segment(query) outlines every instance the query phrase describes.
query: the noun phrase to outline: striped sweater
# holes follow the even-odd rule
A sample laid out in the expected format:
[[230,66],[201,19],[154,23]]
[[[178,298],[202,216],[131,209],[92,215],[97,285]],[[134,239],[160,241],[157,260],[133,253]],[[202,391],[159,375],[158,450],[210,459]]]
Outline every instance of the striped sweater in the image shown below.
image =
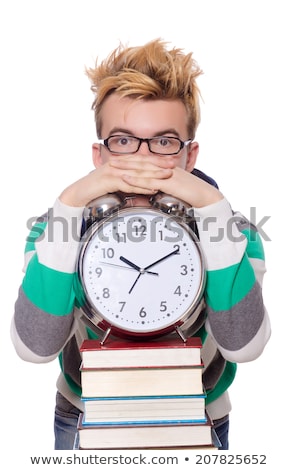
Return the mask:
[[[202,357],[204,364],[203,380],[207,393],[207,407],[212,419],[219,419],[231,410],[228,389],[236,374],[236,364],[256,359],[262,352],[270,336],[270,324],[262,298],[262,282],[265,271],[264,253],[261,239],[255,227],[239,214],[233,213],[227,200],[223,199],[217,203],[201,208],[193,208],[207,271],[204,297],[206,306],[202,326],[197,333],[203,340]],[[11,333],[16,351],[23,360],[37,363],[48,362],[59,357],[61,372],[57,385],[60,392],[78,408],[82,408],[81,400],[80,367],[81,359],[79,348],[83,338],[95,338],[95,333],[87,328],[80,318],[76,286],[78,281],[76,267],[84,208],[67,207],[58,199],[45,217],[40,218],[32,228],[27,240],[25,252],[24,278],[16,301]]]

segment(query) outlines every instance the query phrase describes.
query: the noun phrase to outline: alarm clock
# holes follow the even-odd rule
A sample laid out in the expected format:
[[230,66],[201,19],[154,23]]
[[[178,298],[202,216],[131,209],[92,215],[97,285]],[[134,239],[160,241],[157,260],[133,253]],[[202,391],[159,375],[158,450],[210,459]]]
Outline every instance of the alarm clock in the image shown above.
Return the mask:
[[109,335],[133,339],[151,339],[176,332],[184,342],[199,329],[202,322],[202,314],[204,305],[205,269],[199,238],[191,228],[192,210],[185,202],[163,193],[158,193],[152,197],[114,193],[99,198],[91,202],[86,221],[87,228],[81,239],[77,269],[83,297],[81,308],[83,320],[100,334],[102,344]]

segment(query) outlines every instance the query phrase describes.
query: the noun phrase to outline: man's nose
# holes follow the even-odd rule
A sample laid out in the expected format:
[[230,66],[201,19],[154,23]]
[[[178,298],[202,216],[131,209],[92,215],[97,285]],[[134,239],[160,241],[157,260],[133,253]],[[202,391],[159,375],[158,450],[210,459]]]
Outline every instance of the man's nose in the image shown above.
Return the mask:
[[144,156],[146,156],[150,155],[149,144],[149,142],[147,141],[142,141],[140,146],[139,149],[138,153],[139,153]]

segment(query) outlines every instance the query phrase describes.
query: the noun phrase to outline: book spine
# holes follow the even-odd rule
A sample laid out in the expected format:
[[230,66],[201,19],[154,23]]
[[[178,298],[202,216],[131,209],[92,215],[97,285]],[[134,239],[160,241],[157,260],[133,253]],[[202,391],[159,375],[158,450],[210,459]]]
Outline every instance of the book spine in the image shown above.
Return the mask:
[[118,426],[120,427],[141,425],[148,426],[166,425],[199,424],[203,424],[207,422],[207,418],[197,419],[189,419],[173,420],[169,419],[151,420],[137,420],[115,421],[90,421],[86,420],[85,415],[80,426],[84,427],[88,427],[101,426],[101,427]]

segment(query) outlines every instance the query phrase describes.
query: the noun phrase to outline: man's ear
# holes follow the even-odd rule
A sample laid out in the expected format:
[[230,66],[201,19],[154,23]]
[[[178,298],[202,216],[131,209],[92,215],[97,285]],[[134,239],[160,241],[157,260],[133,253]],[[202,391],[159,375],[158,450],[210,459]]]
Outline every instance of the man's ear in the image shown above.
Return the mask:
[[102,165],[101,148],[100,144],[94,143],[92,146],[92,158],[95,169]]
[[194,169],[199,151],[199,146],[198,142],[193,142],[189,145],[188,150],[186,165],[185,169],[190,172]]

